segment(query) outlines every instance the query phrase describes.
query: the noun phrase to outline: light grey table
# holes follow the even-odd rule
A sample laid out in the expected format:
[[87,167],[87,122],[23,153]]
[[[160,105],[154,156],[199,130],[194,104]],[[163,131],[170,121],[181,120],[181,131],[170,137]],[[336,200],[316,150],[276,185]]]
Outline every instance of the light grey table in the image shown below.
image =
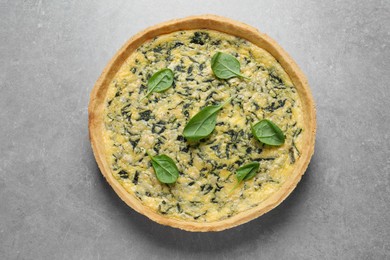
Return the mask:
[[[82,1],[0,1],[0,259],[274,259],[390,259],[390,253],[390,34],[390,1],[316,1],[197,1]],[[316,151],[306,174],[293,194],[275,210],[252,222],[224,232],[204,234],[186,232],[158,225],[135,212],[121,201],[101,176],[91,151],[87,129],[87,106],[91,89],[107,62],[129,37],[148,26],[174,18],[203,13],[214,13],[245,22],[270,35],[288,51],[307,75],[317,104],[318,128]]]

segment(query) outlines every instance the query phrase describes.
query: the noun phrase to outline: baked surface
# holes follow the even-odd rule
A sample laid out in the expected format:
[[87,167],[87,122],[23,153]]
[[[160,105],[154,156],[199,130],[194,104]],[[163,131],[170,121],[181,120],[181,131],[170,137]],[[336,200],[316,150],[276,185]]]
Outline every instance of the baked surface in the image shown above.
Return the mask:
[[[280,203],[296,185],[307,166],[314,148],[315,115],[314,106],[306,81],[296,66],[277,45],[248,26],[215,16],[200,16],[166,23],[148,30],[129,41],[108,66],[91,95],[90,111],[90,129],[92,145],[100,167],[104,175],[124,201],[138,211],[158,222],[192,231],[220,230],[240,224],[262,214]],[[231,96],[236,96],[219,114],[216,128],[212,135],[202,142],[190,143],[183,138],[182,132],[186,122],[204,106],[221,103]],[[287,137],[285,144],[279,147],[264,146],[252,137],[249,125],[265,118],[270,119],[279,125]],[[251,79],[234,78],[227,80],[219,80],[213,75],[210,65],[211,57],[217,50],[232,54],[240,61],[242,74]],[[157,154],[166,154],[175,159],[181,173],[175,185],[162,184],[156,178],[149,159],[145,153],[146,149]],[[175,72],[175,85],[164,93],[154,93],[144,100],[138,101],[146,92],[147,79],[155,72],[167,67]],[[254,161],[260,161],[260,172],[254,179],[243,183],[231,192],[236,182],[234,172],[241,165]],[[238,31],[247,30],[245,37],[235,34],[234,29]],[[248,38],[251,32],[256,39]],[[224,33],[228,28],[229,34]]]

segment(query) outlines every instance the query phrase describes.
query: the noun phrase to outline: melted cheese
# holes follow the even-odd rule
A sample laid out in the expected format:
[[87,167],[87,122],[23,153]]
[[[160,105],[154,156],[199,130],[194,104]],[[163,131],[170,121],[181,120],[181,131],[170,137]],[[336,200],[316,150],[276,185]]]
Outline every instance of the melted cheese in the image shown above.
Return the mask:
[[[105,125],[104,137],[106,160],[110,163],[113,175],[129,193],[134,195],[146,206],[161,214],[174,218],[202,222],[210,222],[225,219],[256,206],[278,190],[291,173],[295,163],[299,158],[302,144],[301,135],[303,123],[302,111],[299,96],[289,77],[277,61],[269,53],[245,40],[240,38],[210,30],[182,31],[160,36],[144,43],[131,55],[117,73],[108,90],[104,117]],[[237,96],[218,113],[217,125],[211,136],[201,142],[189,143],[182,136],[184,125],[204,106],[221,103],[233,95]],[[218,50],[235,56],[241,64],[241,73],[251,79],[234,78],[227,80],[219,80],[214,76],[210,66],[211,58]],[[279,147],[266,146],[258,142],[251,134],[250,125],[264,118],[269,119],[276,123],[286,135],[285,144]],[[173,158],[181,174],[174,185],[161,184],[157,179],[149,159],[145,153],[146,149],[155,154],[165,154]],[[152,93],[148,98],[138,101],[146,94],[147,82],[153,73],[167,67],[174,71],[175,79],[173,87],[162,93]],[[234,191],[230,192],[236,183],[235,169],[253,161],[260,161],[260,169],[256,177],[239,185]]]

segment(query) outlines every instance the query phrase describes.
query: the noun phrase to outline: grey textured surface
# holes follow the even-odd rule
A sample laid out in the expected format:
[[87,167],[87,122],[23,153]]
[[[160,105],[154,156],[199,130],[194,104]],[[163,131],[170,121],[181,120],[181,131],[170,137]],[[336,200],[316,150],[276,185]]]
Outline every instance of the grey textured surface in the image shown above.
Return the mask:
[[[151,1],[44,1],[0,1],[0,248],[0,259],[249,259],[390,259],[390,115],[390,1],[316,1],[223,1],[162,1],[158,4]],[[203,13],[214,13],[245,22],[270,35],[286,49],[307,75],[317,104],[318,128],[316,151],[306,175],[291,196],[277,208],[264,216],[247,224],[224,232],[204,234],[186,232],[155,224],[126,206],[115,194],[100,174],[91,151],[87,129],[87,108],[90,91],[107,62],[128,38],[145,27],[174,18]]]

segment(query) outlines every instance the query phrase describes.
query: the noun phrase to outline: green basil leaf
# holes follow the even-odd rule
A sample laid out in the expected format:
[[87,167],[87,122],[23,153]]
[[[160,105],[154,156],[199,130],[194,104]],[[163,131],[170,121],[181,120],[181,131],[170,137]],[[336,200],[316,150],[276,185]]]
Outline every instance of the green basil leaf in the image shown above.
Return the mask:
[[249,79],[241,74],[240,73],[240,64],[238,60],[233,56],[225,53],[219,52],[218,52],[212,57],[211,62],[211,67],[213,71],[216,76],[217,77],[221,79],[229,79],[233,77],[238,77],[236,76],[242,77],[247,79]]
[[148,90],[145,96],[141,98],[141,100],[145,98],[151,94],[153,92],[157,92],[159,93],[164,91],[171,87],[173,83],[174,77],[173,71],[167,68],[159,71],[154,74],[153,75],[148,81]]
[[222,104],[218,105],[207,106],[200,111],[193,117],[190,120],[185,127],[183,133],[184,137],[191,141],[196,141],[206,137],[210,135],[213,131],[215,129],[216,123],[217,114],[222,107],[232,99],[232,97],[226,101]]
[[253,162],[243,166],[238,169],[237,169],[236,173],[237,183],[230,192],[231,192],[238,187],[239,184],[243,181],[249,180],[253,178],[253,177],[257,175],[259,168],[260,165],[259,162]]
[[285,137],[283,133],[280,128],[271,121],[266,119],[264,119],[259,122],[252,126],[251,125],[252,130],[252,134],[261,142],[265,144],[273,146],[277,146],[282,145],[285,141]]
[[150,158],[157,178],[160,182],[170,184],[175,183],[179,175],[179,171],[175,163],[171,158],[166,155],[163,155],[153,156],[147,152]]
[[253,162],[240,167],[236,172],[236,176],[237,180],[239,183],[244,180],[249,180],[253,178],[257,173],[259,169],[259,162]]

